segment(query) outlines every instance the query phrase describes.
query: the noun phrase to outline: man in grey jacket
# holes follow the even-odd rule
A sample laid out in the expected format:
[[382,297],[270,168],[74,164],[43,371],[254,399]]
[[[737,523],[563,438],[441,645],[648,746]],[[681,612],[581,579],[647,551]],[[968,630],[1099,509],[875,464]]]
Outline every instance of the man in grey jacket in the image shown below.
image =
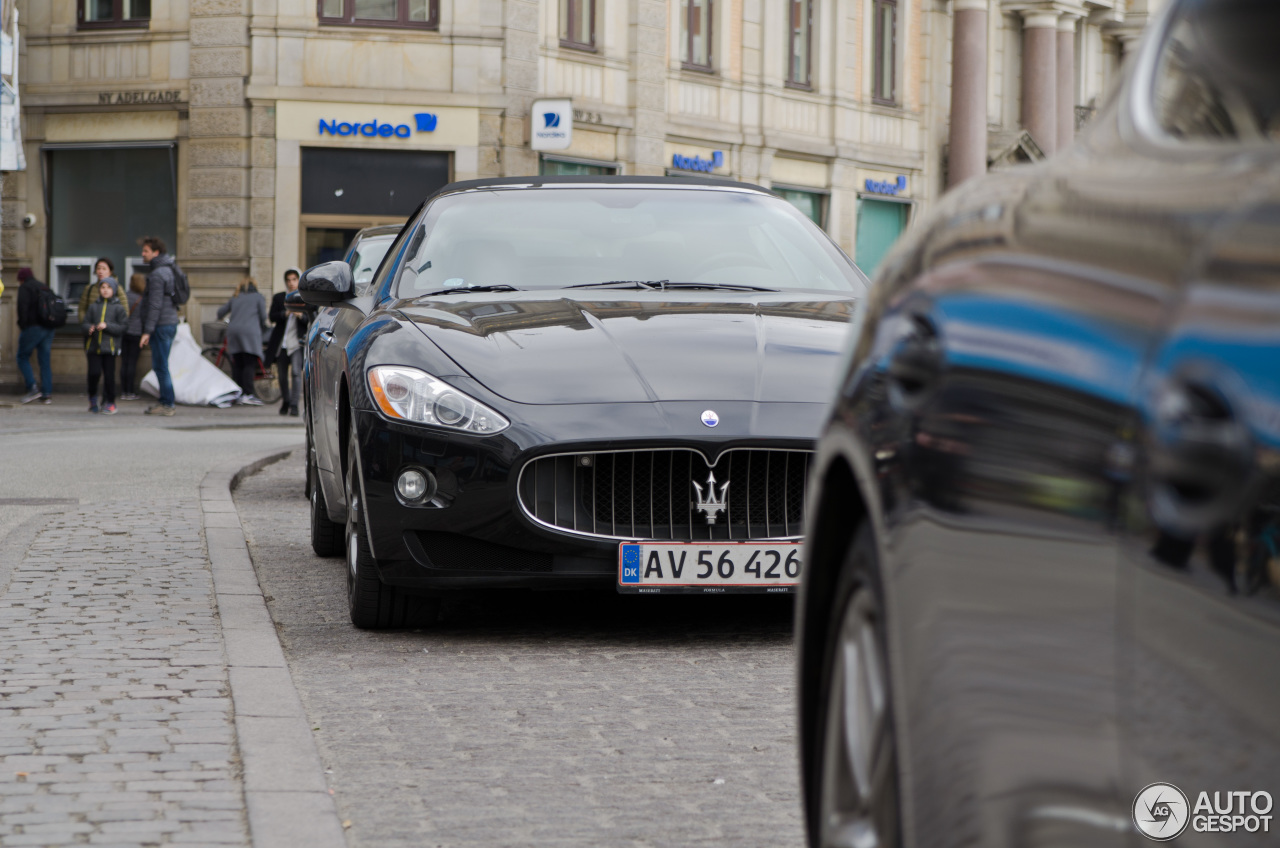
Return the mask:
[[159,403],[148,408],[146,414],[174,416],[175,395],[168,363],[170,352],[179,321],[178,311],[173,299],[175,288],[175,263],[173,257],[167,254],[164,242],[157,237],[146,237],[141,240],[141,255],[150,265],[146,289],[141,304],[143,333],[140,339],[140,347],[152,347],[152,363],[159,387]]

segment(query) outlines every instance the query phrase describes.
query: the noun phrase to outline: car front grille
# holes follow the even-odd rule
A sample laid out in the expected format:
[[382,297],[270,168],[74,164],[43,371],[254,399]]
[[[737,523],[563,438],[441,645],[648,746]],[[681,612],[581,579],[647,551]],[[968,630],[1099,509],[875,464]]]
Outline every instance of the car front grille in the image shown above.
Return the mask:
[[[518,484],[520,503],[527,515],[542,524],[585,536],[624,540],[704,541],[797,538],[802,532],[805,492],[812,455],[810,451],[736,448],[723,452],[712,467],[700,452],[688,448],[566,454],[536,458],[523,467]],[[724,512],[700,509],[698,504],[718,499],[723,492]],[[715,478],[715,495],[708,495],[710,475]],[[707,513],[715,514],[714,522],[709,523]]]

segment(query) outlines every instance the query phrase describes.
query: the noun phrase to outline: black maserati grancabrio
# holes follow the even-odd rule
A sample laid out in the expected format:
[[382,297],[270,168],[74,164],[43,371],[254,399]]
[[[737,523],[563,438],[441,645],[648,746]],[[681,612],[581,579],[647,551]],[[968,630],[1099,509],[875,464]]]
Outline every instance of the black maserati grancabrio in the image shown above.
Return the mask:
[[812,846],[1136,846],[1153,839],[1200,846],[1276,844],[1280,793],[1280,47],[1280,4],[1272,0],[1171,0],[1092,126],[1058,157],[1027,169],[989,175],[952,193],[887,257],[866,300],[862,327],[815,457],[797,621],[802,774],[809,841]]
[[479,587],[615,586],[621,592],[793,592],[799,577],[805,494],[813,446],[865,279],[838,247],[788,203],[757,187],[724,182],[658,178],[537,178],[454,183],[429,198],[396,236],[364,296],[354,296],[350,266],[338,261],[308,269],[300,284],[301,299],[319,308],[306,348],[307,427],[313,548],[321,555],[346,555],[351,618],[360,627],[393,627],[429,617],[442,590]]

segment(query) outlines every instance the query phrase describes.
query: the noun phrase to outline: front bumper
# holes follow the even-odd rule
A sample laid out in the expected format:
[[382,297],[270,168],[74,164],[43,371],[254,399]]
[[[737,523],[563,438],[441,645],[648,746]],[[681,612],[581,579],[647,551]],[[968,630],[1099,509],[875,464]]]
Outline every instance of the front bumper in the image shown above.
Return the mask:
[[[688,446],[713,454],[730,447],[768,447],[809,450],[824,407],[820,404],[715,403],[721,422],[714,431],[699,422],[706,403],[575,405],[528,407],[520,421],[498,435],[479,437],[393,422],[372,411],[353,410],[352,424],[356,429],[369,540],[384,583],[410,588],[425,589],[524,587],[609,587],[617,584],[618,541],[573,535],[535,522],[520,508],[517,491],[518,472],[530,460],[543,454]],[[406,466],[428,471],[436,480],[437,494],[424,506],[406,506],[395,494],[395,480]]]

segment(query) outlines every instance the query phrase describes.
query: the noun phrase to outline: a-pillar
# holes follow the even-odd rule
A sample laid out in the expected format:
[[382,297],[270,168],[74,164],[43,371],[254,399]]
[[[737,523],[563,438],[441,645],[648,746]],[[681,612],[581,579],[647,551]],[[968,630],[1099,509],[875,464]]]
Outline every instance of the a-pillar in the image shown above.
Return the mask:
[[1022,77],[1022,123],[1046,155],[1056,150],[1058,141],[1057,72],[1058,11],[1031,10],[1023,12],[1024,26]]
[[1075,134],[1075,66],[1077,17],[1065,14],[1059,19],[1057,31],[1057,89],[1056,93],[1058,110],[1057,125],[1058,130],[1057,149],[1065,148],[1073,142]]
[[949,133],[948,183],[951,188],[987,171],[987,54],[988,0],[954,0],[950,126]]

